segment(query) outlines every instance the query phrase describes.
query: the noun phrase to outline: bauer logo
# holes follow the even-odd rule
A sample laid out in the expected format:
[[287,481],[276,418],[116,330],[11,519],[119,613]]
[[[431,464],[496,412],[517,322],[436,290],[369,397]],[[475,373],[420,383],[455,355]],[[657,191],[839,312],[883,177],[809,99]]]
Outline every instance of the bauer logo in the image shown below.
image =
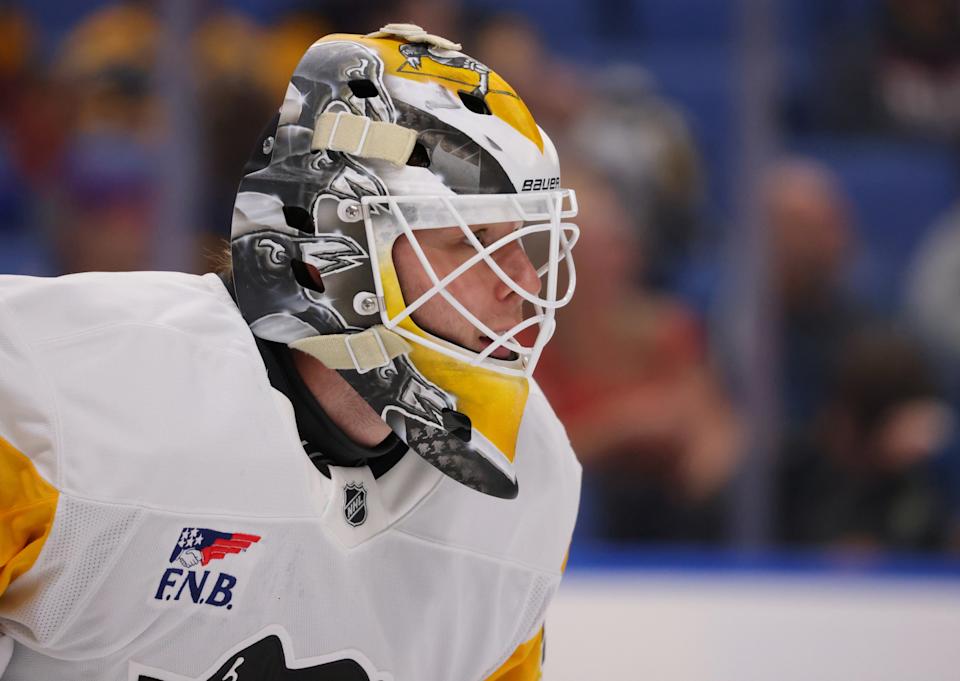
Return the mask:
[[522,186],[522,191],[536,191],[557,189],[560,185],[560,177],[543,177],[541,178],[533,178],[525,180]]
[[251,534],[222,532],[206,528],[189,527],[183,528],[169,558],[170,567],[165,569],[153,599],[163,601],[189,601],[195,604],[204,604],[230,610],[237,581],[236,577],[228,573],[204,568],[212,562],[222,560],[226,563],[237,563],[247,549],[260,540],[260,536]]

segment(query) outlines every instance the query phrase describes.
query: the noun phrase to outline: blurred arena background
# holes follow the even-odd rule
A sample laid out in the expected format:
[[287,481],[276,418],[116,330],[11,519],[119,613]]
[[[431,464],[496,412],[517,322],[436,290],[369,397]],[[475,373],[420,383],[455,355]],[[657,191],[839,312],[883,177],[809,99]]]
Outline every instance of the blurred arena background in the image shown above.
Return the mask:
[[229,231],[233,194],[250,147],[280,101],[295,62],[313,39],[327,32],[369,32],[390,21],[409,21],[463,43],[465,51],[495,67],[520,93],[562,152],[565,184],[581,197],[580,287],[538,372],[585,466],[583,502],[564,586],[548,621],[547,679],[957,679],[960,671],[960,433],[956,418],[960,392],[960,6],[955,0],[550,0],[400,0],[394,3],[276,0],[109,2],[89,0],[0,1],[0,272],[48,275],[88,270],[175,269],[204,272]]

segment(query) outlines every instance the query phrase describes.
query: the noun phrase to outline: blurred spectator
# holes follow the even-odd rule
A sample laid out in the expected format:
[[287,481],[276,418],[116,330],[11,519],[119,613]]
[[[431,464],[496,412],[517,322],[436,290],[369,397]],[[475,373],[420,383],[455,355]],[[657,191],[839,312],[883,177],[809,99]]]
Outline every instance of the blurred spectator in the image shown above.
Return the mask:
[[474,28],[474,36],[464,47],[480,61],[496,65],[496,70],[521,96],[539,124],[555,139],[560,139],[569,125],[576,121],[589,98],[586,92],[590,87],[571,65],[562,61],[549,52],[534,24],[519,14],[500,13],[488,16]]
[[[254,142],[276,111],[295,63],[288,74],[268,74],[266,67],[277,63],[267,58],[267,49],[278,49],[276,43],[267,40],[265,31],[242,13],[219,9],[208,14],[194,36],[194,57],[197,67],[194,77],[198,95],[198,114],[200,119],[202,151],[201,155],[204,202],[201,230],[216,238],[228,238],[235,193]],[[277,82],[266,82],[264,78],[282,79],[282,86]]]
[[35,33],[34,28],[21,8],[15,5],[3,4],[0,8],[0,103],[5,119],[9,102],[17,96],[18,90],[33,64],[34,57]]
[[818,76],[801,107],[812,111],[814,126],[836,130],[898,132],[927,138],[954,141],[960,139],[960,6],[952,0],[885,0],[873,26],[852,26],[843,31],[837,31],[832,44],[824,45]]
[[[284,14],[273,24],[264,28],[259,38],[261,47],[258,51],[259,57],[255,65],[259,87],[273,103],[282,101],[290,78],[302,55],[306,52],[307,48],[321,36],[332,33],[335,29],[332,23],[315,9],[305,7]],[[357,32],[361,32],[374,29],[372,22],[354,26]]]
[[0,5],[0,233],[22,228],[27,201],[26,189],[16,153],[17,122],[21,94],[27,80],[32,59],[33,31],[25,15],[17,7]]
[[58,154],[63,136],[59,123],[62,118],[59,108],[62,104],[50,97],[43,78],[36,73],[39,61],[37,31],[22,8],[15,3],[2,3],[0,7],[0,235],[4,244],[0,251],[0,272],[28,274],[48,274],[51,270],[43,246],[43,236],[34,228],[35,216],[38,211],[37,189],[47,178]]
[[763,192],[763,210],[770,234],[771,268],[780,328],[781,382],[785,391],[783,403],[786,431],[803,430],[824,400],[828,384],[838,368],[836,353],[844,339],[870,320],[871,312],[849,293],[844,280],[853,264],[854,236],[848,199],[830,171],[817,162],[801,159],[788,159],[780,162],[768,171]]
[[960,241],[960,207],[955,207],[932,228],[918,250],[908,276],[906,296],[908,313],[926,342],[933,348],[947,366],[953,367],[954,381],[960,379],[960,348]]
[[808,431],[790,444],[781,479],[781,529],[783,541],[862,550],[942,550],[949,527],[946,501],[929,460],[941,449],[952,427],[952,415],[938,396],[931,372],[914,344],[900,334],[884,329],[864,329],[858,337],[850,339],[840,351],[840,361],[823,406]]
[[74,129],[82,133],[116,132],[138,136],[145,140],[156,140],[162,133],[159,117],[160,112],[153,86],[153,72],[158,54],[161,27],[149,2],[128,0],[123,3],[106,6],[92,13],[70,32],[60,49],[54,68],[57,88],[73,100]]
[[9,176],[19,185],[16,191],[25,192],[22,197],[26,202],[34,198],[30,195],[50,181],[69,129],[71,104],[69,93],[54,86],[41,68],[38,33],[25,12],[15,4],[5,4],[0,9],[0,135],[3,154],[9,161]]
[[[960,208],[955,207],[935,224],[919,248],[908,276],[906,291],[907,310],[909,318],[937,360],[941,380],[947,387],[954,413],[960,409],[960,328],[958,311],[960,304]],[[960,434],[955,430],[942,465],[942,475],[950,497],[951,513],[950,543],[954,550],[960,549]]]
[[60,184],[61,194],[52,218],[51,235],[60,271],[67,273],[86,271],[120,271],[149,269],[151,262],[151,247],[156,227],[156,200],[157,196],[156,153],[141,143],[126,137],[99,134],[82,136],[75,140],[67,154],[63,176]]
[[897,127],[934,137],[956,139],[960,129],[960,6],[952,0],[887,0],[882,32],[878,78],[883,105]]
[[[198,158],[203,165],[196,191],[201,197],[198,221],[203,238],[216,239],[228,235],[234,194],[252,144],[280,102],[289,76],[306,46],[323,31],[314,13],[302,12],[281,22],[268,33],[245,14],[211,2],[199,14],[201,21],[189,42],[196,67],[189,75],[188,92],[195,93],[197,118],[200,123]],[[161,26],[155,3],[130,1],[102,8],[85,19],[69,34],[59,55],[56,73],[76,99],[76,119],[71,128],[81,135],[129,136],[151,146],[170,136],[158,98],[156,73]],[[318,31],[307,38],[304,31]]]
[[564,182],[579,191],[581,239],[574,251],[578,268],[578,293],[563,312],[556,336],[542,358],[537,377],[565,425],[586,471],[587,503],[593,502],[599,536],[608,539],[717,540],[723,535],[722,494],[739,454],[739,425],[707,361],[701,327],[686,309],[673,300],[636,287],[636,273],[643,265],[629,214],[607,178],[590,171],[583,161],[569,159]]
[[701,161],[688,126],[677,109],[657,94],[651,76],[639,67],[621,64],[598,71],[591,83],[591,91],[584,108],[572,126],[569,137],[572,147],[595,166],[604,168],[624,200],[646,256],[643,274],[648,285],[667,289],[682,276],[680,271],[702,235],[700,214],[703,200]]
[[948,425],[931,374],[916,344],[875,319],[868,309],[848,293],[843,284],[853,257],[853,233],[846,196],[829,170],[811,161],[786,159],[770,171],[764,191],[764,208],[772,239],[773,266],[779,314],[783,422],[780,478],[780,537],[789,542],[886,546],[908,549],[933,548],[943,541],[940,492],[930,477],[929,460],[943,447]]

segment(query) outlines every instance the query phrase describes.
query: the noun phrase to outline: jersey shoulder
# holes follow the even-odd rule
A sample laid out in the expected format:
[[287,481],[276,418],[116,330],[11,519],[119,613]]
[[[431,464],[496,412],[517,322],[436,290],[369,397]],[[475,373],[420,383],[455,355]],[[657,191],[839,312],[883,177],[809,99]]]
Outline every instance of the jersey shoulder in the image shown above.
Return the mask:
[[[217,275],[195,275],[167,272],[135,272],[127,273],[86,273],[49,278],[0,274],[0,435],[34,462],[42,476],[49,481],[59,481],[60,475],[64,409],[70,410],[122,368],[129,371],[138,348],[153,347],[162,349],[151,356],[155,364],[176,359],[176,345],[157,340],[169,335],[188,336],[229,347],[242,345],[248,330]],[[65,375],[76,375],[79,379],[65,383]],[[59,371],[62,364],[68,364],[66,372]]]
[[[246,508],[251,486],[275,473],[269,453],[299,451],[299,439],[280,417],[261,357],[247,325],[218,276],[147,272],[123,274],[94,273],[47,279],[0,277],[0,308],[7,314],[0,322],[0,345],[15,348],[0,355],[0,375],[17,374],[15,380],[0,380],[0,403],[13,405],[14,415],[0,417],[0,435],[14,433],[14,443],[25,455],[52,460],[41,473],[64,493],[97,501],[184,510],[239,511]],[[291,507],[278,494],[264,494],[263,513],[288,513]],[[304,456],[289,455],[298,474]],[[18,435],[29,429],[37,432],[27,439]],[[151,471],[148,485],[143,472]]]
[[16,319],[21,334],[28,343],[43,343],[67,336],[110,327],[133,324],[174,327],[203,332],[226,327],[235,331],[245,327],[217,274],[197,275],[173,272],[130,272],[114,273],[92,272],[49,278],[6,275],[0,275],[0,301]]

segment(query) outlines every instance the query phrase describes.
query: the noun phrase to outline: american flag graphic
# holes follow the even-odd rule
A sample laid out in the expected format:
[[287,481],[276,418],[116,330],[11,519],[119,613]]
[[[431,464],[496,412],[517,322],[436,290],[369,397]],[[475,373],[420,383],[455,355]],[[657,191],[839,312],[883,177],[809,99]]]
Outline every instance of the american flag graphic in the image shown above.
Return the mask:
[[191,550],[199,553],[201,565],[207,565],[211,560],[222,559],[228,554],[239,553],[260,540],[260,536],[250,534],[221,532],[206,528],[187,527],[183,529],[170,557],[169,561],[174,562],[183,552]]

